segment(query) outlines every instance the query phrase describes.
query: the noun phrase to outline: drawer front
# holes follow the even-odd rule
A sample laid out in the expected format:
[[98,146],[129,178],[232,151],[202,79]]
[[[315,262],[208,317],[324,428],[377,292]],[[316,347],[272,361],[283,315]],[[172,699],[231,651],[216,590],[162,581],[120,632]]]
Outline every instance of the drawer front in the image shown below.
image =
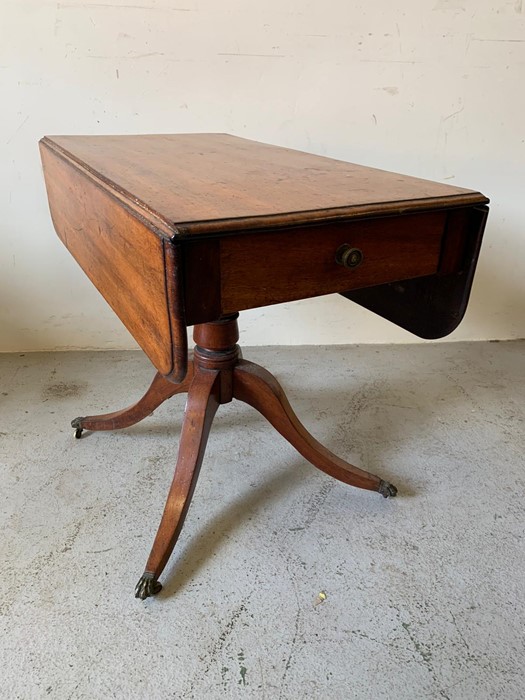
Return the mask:
[[[433,274],[437,272],[446,217],[446,212],[431,212],[395,218],[385,218],[330,224],[264,233],[247,234],[225,237],[220,240],[220,291],[223,314],[250,308],[350,290]],[[336,261],[336,255],[344,245],[362,252],[362,261],[355,267],[346,267]]]

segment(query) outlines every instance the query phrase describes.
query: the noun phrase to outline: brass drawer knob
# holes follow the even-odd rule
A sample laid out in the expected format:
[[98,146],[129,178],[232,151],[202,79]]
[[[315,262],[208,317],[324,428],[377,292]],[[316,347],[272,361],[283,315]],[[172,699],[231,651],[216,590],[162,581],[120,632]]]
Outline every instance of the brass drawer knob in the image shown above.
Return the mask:
[[353,269],[359,266],[362,262],[364,257],[362,252],[360,249],[353,247],[348,244],[343,244],[337,249],[335,259],[337,263],[349,269]]

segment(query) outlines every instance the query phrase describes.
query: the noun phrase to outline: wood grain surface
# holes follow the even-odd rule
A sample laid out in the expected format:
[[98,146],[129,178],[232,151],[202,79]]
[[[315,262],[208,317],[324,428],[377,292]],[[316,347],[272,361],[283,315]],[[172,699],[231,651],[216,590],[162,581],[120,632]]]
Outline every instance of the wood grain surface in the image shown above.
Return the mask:
[[[267,233],[254,233],[250,236],[238,235],[225,236],[220,239],[220,257],[222,314],[250,308],[351,290],[436,273],[439,263],[442,237],[446,220],[446,212],[430,212],[410,215],[399,218],[388,217],[306,227],[298,230],[286,230]],[[336,262],[336,252],[344,243],[357,248],[363,252],[363,262],[355,269],[346,268]]]
[[253,229],[383,214],[400,214],[413,211],[486,203],[487,199],[478,192],[261,143],[224,134],[181,134],[175,135],[101,136],[54,136],[43,139],[47,146],[60,152],[141,213],[161,235],[169,237]]
[[112,197],[110,192],[100,187],[80,169],[41,142],[41,153],[51,214],[57,234],[92,282],[110,305],[161,374],[176,382],[183,380],[186,373],[187,351],[187,338],[182,309],[182,293],[178,290],[180,276],[177,269],[178,248],[152,231],[145,222],[121,202]]

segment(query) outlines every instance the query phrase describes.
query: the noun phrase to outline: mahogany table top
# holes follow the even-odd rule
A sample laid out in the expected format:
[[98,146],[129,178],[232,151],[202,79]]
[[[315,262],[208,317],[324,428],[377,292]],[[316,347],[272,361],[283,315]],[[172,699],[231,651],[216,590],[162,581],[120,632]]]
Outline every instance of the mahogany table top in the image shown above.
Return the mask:
[[482,193],[221,134],[181,134],[125,136],[49,136],[41,140],[41,152],[51,213],[59,237],[162,374],[174,382],[183,380],[187,366],[186,326],[210,322],[243,310],[337,292],[422,337],[433,338],[449,334],[459,323],[466,309],[487,212],[487,199]]
[[403,214],[415,211],[465,206],[487,203],[487,198],[474,191],[249,140],[225,134],[177,134],[171,135],[79,136],[50,136],[43,139],[44,144],[72,161],[134,207],[165,236],[181,238],[195,235],[258,229],[386,214]]

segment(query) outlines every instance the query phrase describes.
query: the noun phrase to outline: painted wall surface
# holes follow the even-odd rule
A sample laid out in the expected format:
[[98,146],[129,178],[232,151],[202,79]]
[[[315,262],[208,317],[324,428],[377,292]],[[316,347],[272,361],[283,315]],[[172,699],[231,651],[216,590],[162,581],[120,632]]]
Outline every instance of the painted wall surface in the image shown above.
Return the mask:
[[[0,351],[20,351],[75,348],[128,348],[136,345],[55,236],[49,216],[36,141],[44,134],[88,133],[224,132],[480,190],[492,199],[492,209],[468,315],[451,340],[525,337],[525,3],[521,0],[412,0],[365,2],[294,0],[115,0],[50,2],[43,0],[3,0],[0,21],[1,144],[0,149]],[[244,313],[242,341],[246,344],[284,344],[413,342],[417,339],[336,295]]]

